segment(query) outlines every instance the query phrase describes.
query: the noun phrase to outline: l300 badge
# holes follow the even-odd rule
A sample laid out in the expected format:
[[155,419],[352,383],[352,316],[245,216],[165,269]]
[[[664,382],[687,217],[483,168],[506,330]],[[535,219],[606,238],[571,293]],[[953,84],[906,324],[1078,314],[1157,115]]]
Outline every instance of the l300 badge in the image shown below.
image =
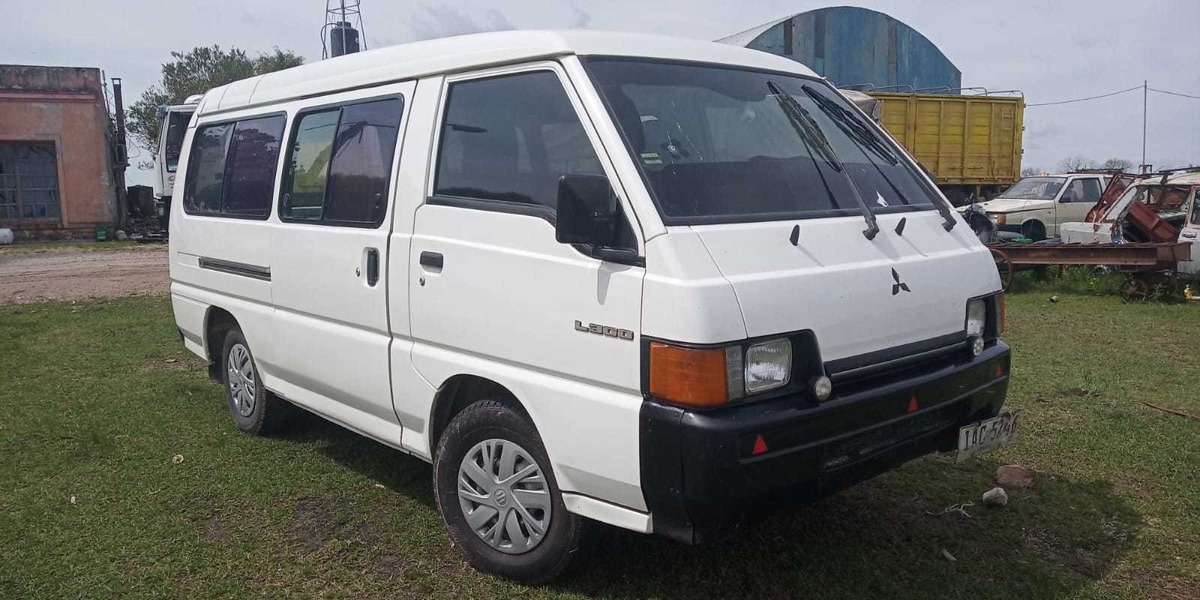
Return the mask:
[[626,329],[622,329],[593,323],[585,324],[578,320],[574,322],[575,330],[580,332],[606,336],[630,341],[634,340],[635,336],[633,331]]

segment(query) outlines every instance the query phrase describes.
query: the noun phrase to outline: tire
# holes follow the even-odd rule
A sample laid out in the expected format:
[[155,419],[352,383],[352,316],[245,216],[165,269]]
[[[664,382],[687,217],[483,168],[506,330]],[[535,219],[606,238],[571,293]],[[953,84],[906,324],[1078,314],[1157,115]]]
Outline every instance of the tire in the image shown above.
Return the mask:
[[[470,564],[480,571],[523,582],[544,582],[562,573],[579,554],[589,526],[588,519],[566,511],[547,455],[535,428],[523,415],[497,401],[483,400],[468,406],[449,423],[438,444],[434,464],[434,492],[439,510],[456,545],[461,548]],[[528,475],[506,485],[497,473],[504,473],[506,460],[513,461],[506,471],[519,473],[532,467],[542,476]],[[541,537],[535,540],[538,526],[546,526]],[[479,468],[471,475],[469,461]]]
[[1046,239],[1046,232],[1044,224],[1038,221],[1032,221],[1025,223],[1022,227],[1022,235],[1036,242]]
[[221,364],[222,381],[224,385],[228,408],[236,426],[244,432],[260,435],[279,431],[289,418],[290,404],[265,390],[247,341],[241,331],[235,326],[226,333],[224,340]]

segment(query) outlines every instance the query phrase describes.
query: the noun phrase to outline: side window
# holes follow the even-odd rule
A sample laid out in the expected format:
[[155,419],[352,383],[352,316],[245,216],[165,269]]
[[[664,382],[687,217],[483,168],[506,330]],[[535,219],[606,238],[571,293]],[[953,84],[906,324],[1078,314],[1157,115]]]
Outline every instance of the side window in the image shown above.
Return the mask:
[[282,189],[281,217],[285,219],[314,220],[319,222],[323,216],[323,208],[329,164],[340,113],[339,109],[305,114],[300,117],[295,128],[289,162],[285,168]]
[[199,127],[195,133],[189,164],[184,200],[185,212],[197,214],[210,214],[219,213],[223,186],[226,157],[226,151],[233,132],[233,123]]
[[184,208],[186,213],[214,216],[265,218],[269,213],[276,169],[285,120],[282,115],[277,115],[200,127],[194,137],[184,197]]
[[401,99],[391,98],[301,114],[297,121],[281,188],[281,218],[289,220],[376,226],[382,222],[387,206],[387,195],[403,105]]
[[1098,179],[1094,178],[1083,179],[1083,187],[1082,202],[1090,204],[1094,204],[1099,201],[1101,195],[1102,189]]
[[273,195],[276,170],[285,120],[282,115],[237,122],[229,147],[222,213],[232,215],[258,217],[268,217]]
[[1066,203],[1081,202],[1084,195],[1083,182],[1085,180],[1079,179],[1073,179],[1068,185],[1062,194],[1059,201],[1062,203]]
[[1197,188],[1193,195],[1192,205],[1191,224],[1200,226],[1200,188]]
[[439,149],[434,191],[435,195],[505,202],[553,209],[556,205],[558,182],[563,175],[604,175],[598,158],[557,76],[553,72],[539,71],[450,84]]

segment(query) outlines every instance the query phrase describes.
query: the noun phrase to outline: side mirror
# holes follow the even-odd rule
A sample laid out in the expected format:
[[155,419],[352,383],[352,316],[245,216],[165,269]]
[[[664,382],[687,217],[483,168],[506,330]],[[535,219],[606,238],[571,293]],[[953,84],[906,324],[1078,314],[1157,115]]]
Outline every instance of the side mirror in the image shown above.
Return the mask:
[[598,259],[630,264],[635,263],[639,258],[636,249],[619,248],[619,234],[628,226],[616,196],[606,177],[593,175],[563,175],[559,180],[557,195],[556,239],[559,243],[576,244],[588,246],[590,255]]
[[165,118],[168,112],[168,107],[165,105],[158,105],[156,108],[156,120],[161,121]]

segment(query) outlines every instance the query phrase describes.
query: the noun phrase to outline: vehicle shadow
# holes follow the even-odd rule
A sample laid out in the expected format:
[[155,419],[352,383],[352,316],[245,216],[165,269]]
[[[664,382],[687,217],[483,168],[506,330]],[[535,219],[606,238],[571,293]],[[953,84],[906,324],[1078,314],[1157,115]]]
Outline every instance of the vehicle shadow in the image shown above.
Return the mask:
[[306,411],[297,410],[285,432],[274,435],[278,439],[301,443],[321,443],[317,451],[340,465],[352,470],[392,491],[436,511],[432,488],[432,470],[430,465],[422,460],[381,444]]
[[[1076,482],[1058,474],[1038,473],[1031,490],[1009,490],[1009,504],[1004,507],[982,507],[981,494],[995,486],[992,478],[999,463],[985,460],[958,466],[932,456],[811,505],[789,508],[749,523],[729,539],[694,547],[614,529],[593,550],[593,557],[573,576],[552,584],[552,588],[592,597],[727,598],[1058,598],[1105,576],[1130,547],[1142,518],[1103,481]],[[948,508],[971,502],[962,512]]]
[[[983,598],[1058,598],[1104,578],[1130,547],[1142,523],[1140,515],[1104,481],[1074,481],[1061,474],[1037,472],[1032,489],[1010,489],[1007,507],[984,507],[980,495],[995,486],[993,476],[1000,463],[983,457],[959,466],[939,457],[927,457],[814,504],[790,507],[746,524],[728,538],[696,547],[607,527],[596,527],[585,558],[577,568],[545,586],[549,590],[588,597],[727,598],[928,598],[933,596]],[[429,465],[306,413],[283,439],[299,442],[318,442],[324,456],[435,511]],[[960,511],[947,508],[974,502]]]

